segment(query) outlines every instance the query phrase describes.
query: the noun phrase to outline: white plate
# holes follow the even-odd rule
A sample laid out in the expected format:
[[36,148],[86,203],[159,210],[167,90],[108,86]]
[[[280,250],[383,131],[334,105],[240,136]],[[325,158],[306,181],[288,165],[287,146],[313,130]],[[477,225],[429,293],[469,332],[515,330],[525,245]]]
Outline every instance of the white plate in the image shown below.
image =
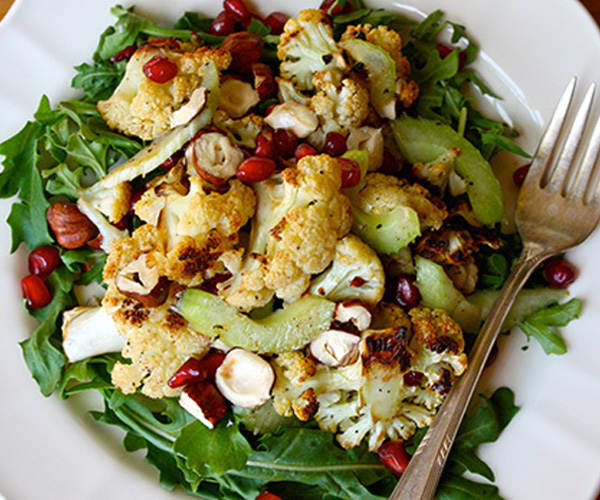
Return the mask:
[[[482,383],[482,391],[505,385],[514,389],[521,410],[497,443],[482,447],[481,454],[496,473],[496,481],[506,499],[592,499],[600,484],[600,364],[597,360],[600,349],[600,296],[598,292],[600,237],[598,233],[570,256],[582,272],[571,292],[585,299],[584,317],[562,331],[569,345],[568,355],[548,358],[534,342],[526,352],[520,349],[527,342],[519,331],[501,342],[501,355]],[[159,489],[156,472],[136,455],[127,455],[121,448],[117,434],[101,424],[95,424],[86,412],[90,403],[82,397],[63,402],[55,398],[43,399],[24,365],[17,342],[27,337],[32,325],[21,306],[19,282],[26,272],[24,250],[8,258],[9,234],[6,224],[0,224],[0,275],[4,294],[1,312],[4,325],[0,337],[0,496],[10,500],[96,499],[177,498]],[[405,0],[412,8],[384,0],[377,1],[380,6],[401,8],[416,16],[443,7],[450,19],[465,24],[483,49],[477,67],[504,101],[487,104],[502,113],[507,112],[524,134],[520,143],[531,152],[560,92],[573,74],[578,74],[584,84],[600,79],[600,36],[591,18],[575,0]],[[68,88],[74,66],[90,57],[99,35],[112,20],[108,12],[115,0],[74,1],[31,0],[18,2],[0,25],[0,111],[0,140],[16,132],[32,114],[42,93],[46,93],[54,103],[76,94]],[[202,3],[209,14],[218,2],[149,0],[136,2],[142,10],[167,24],[175,20],[184,10],[199,10]],[[307,4],[301,0],[262,0],[260,11],[282,10],[292,14]],[[5,220],[11,203],[2,200],[0,210]]]

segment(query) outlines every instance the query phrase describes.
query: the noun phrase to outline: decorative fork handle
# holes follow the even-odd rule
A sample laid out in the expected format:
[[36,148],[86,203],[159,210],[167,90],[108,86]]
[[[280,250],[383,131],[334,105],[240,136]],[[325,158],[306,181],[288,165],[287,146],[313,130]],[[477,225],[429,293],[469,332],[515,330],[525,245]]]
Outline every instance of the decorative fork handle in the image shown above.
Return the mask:
[[550,255],[542,249],[531,245],[526,245],[519,259],[508,278],[481,329],[469,356],[469,365],[466,371],[460,378],[446,398],[437,415],[391,495],[389,500],[430,500],[434,497],[440,477],[465,412],[482,372],[491,349],[517,295],[537,265]]

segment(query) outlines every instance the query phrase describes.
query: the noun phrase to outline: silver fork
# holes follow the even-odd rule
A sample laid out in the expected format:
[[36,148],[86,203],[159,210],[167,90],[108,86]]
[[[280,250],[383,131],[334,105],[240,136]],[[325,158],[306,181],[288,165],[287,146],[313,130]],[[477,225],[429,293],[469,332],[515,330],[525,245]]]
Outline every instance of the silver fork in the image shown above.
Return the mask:
[[559,140],[566,132],[565,122],[571,106],[577,81],[575,76],[567,87],[540,142],[537,152],[518,197],[516,216],[517,227],[523,240],[523,251],[492,308],[469,355],[469,366],[448,396],[390,497],[390,500],[428,500],[433,498],[447,458],[464,414],[484,367],[487,358],[517,294],[533,271],[542,261],[582,242],[594,230],[600,218],[600,195],[598,191],[598,174],[596,166],[600,149],[600,120],[596,123],[584,155],[579,154],[594,99],[596,84],[591,85],[575,117],[562,148]]

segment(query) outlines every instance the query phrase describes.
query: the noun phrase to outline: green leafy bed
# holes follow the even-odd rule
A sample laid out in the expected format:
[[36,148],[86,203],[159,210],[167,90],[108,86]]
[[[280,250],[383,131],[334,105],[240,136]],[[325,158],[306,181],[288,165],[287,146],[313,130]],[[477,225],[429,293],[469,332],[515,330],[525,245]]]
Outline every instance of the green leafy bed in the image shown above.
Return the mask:
[[[139,395],[125,396],[110,383],[110,372],[119,355],[104,355],[68,365],[60,345],[61,311],[76,305],[73,286],[101,282],[105,253],[89,249],[61,251],[62,264],[47,280],[54,300],[46,307],[29,311],[41,324],[21,345],[25,361],[45,397],[57,392],[63,399],[86,390],[98,390],[104,399],[105,410],[91,413],[97,421],[118,426],[125,430],[124,447],[129,451],[146,448],[146,460],[160,471],[160,484],[169,490],[179,485],[193,495],[209,499],[253,499],[266,488],[286,499],[384,499],[391,491],[396,480],[364,446],[347,452],[336,445],[333,435],[296,420],[257,438],[243,428],[238,416],[231,415],[211,431],[192,418],[173,399],[154,401]],[[219,44],[223,39],[207,33],[211,20],[188,11],[171,29],[166,29],[118,5],[111,10],[118,22],[103,32],[92,62],[79,65],[71,86],[83,90],[83,98],[62,102],[53,108],[45,95],[33,117],[18,134],[0,144],[4,168],[0,176],[0,198],[18,197],[7,220],[12,232],[12,252],[23,242],[29,249],[54,243],[46,223],[45,210],[57,199],[76,200],[78,190],[95,182],[123,157],[131,157],[145,144],[109,130],[95,107],[96,102],[111,95],[124,73],[125,62],[112,63],[108,60],[123,48],[151,37],[174,37],[186,40],[198,35],[207,44]],[[444,21],[442,11],[436,11],[419,25],[380,9],[368,9],[356,0],[353,13],[334,17],[334,25],[338,35],[347,24],[367,23],[392,25],[403,33],[406,54],[413,66],[413,74],[422,92],[414,113],[458,128],[488,159],[501,149],[527,156],[512,140],[518,133],[505,124],[482,117],[462,90],[468,81],[487,94],[494,95],[472,70],[460,67],[458,49],[443,59],[436,48],[436,38],[443,28],[451,27],[453,44],[462,40],[467,64],[474,60],[478,48],[465,35],[465,27]],[[493,482],[494,472],[475,454],[479,444],[495,441],[517,411],[512,391],[501,387],[489,398],[482,396],[463,423],[438,492],[439,499],[500,498],[497,487],[464,478],[466,470]],[[567,348],[554,329],[579,315],[580,302],[572,301],[566,305],[543,309],[528,317],[521,325],[525,333],[539,340],[546,351],[561,354]],[[520,249],[518,238],[507,239],[502,250],[482,256],[480,288],[499,288],[506,278],[512,262]],[[249,30],[265,37],[264,60],[273,61],[278,40],[264,24],[255,20]],[[422,429],[406,445],[411,454],[426,430]]]

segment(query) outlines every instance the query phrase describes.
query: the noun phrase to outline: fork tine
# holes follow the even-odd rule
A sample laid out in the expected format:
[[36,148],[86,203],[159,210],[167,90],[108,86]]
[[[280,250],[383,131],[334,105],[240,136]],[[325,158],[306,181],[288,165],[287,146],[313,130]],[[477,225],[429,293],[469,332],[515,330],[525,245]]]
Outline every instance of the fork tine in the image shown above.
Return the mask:
[[566,191],[570,173],[576,169],[577,165],[574,160],[584,135],[585,128],[592,106],[596,88],[596,84],[592,83],[589,88],[581,105],[577,113],[558,162],[551,174],[547,187],[551,192],[561,192]]
[[525,180],[526,185],[534,183],[538,186],[540,185],[548,166],[549,161],[555,148],[572,101],[578,77],[574,76],[569,83],[562,95],[550,121],[541,139],[533,161]]
[[574,200],[584,198],[586,201],[594,196],[599,179],[594,179],[594,167],[596,166],[600,152],[600,119],[598,119],[591,136],[589,143],[582,160],[576,177],[572,185],[567,192],[567,199]]

